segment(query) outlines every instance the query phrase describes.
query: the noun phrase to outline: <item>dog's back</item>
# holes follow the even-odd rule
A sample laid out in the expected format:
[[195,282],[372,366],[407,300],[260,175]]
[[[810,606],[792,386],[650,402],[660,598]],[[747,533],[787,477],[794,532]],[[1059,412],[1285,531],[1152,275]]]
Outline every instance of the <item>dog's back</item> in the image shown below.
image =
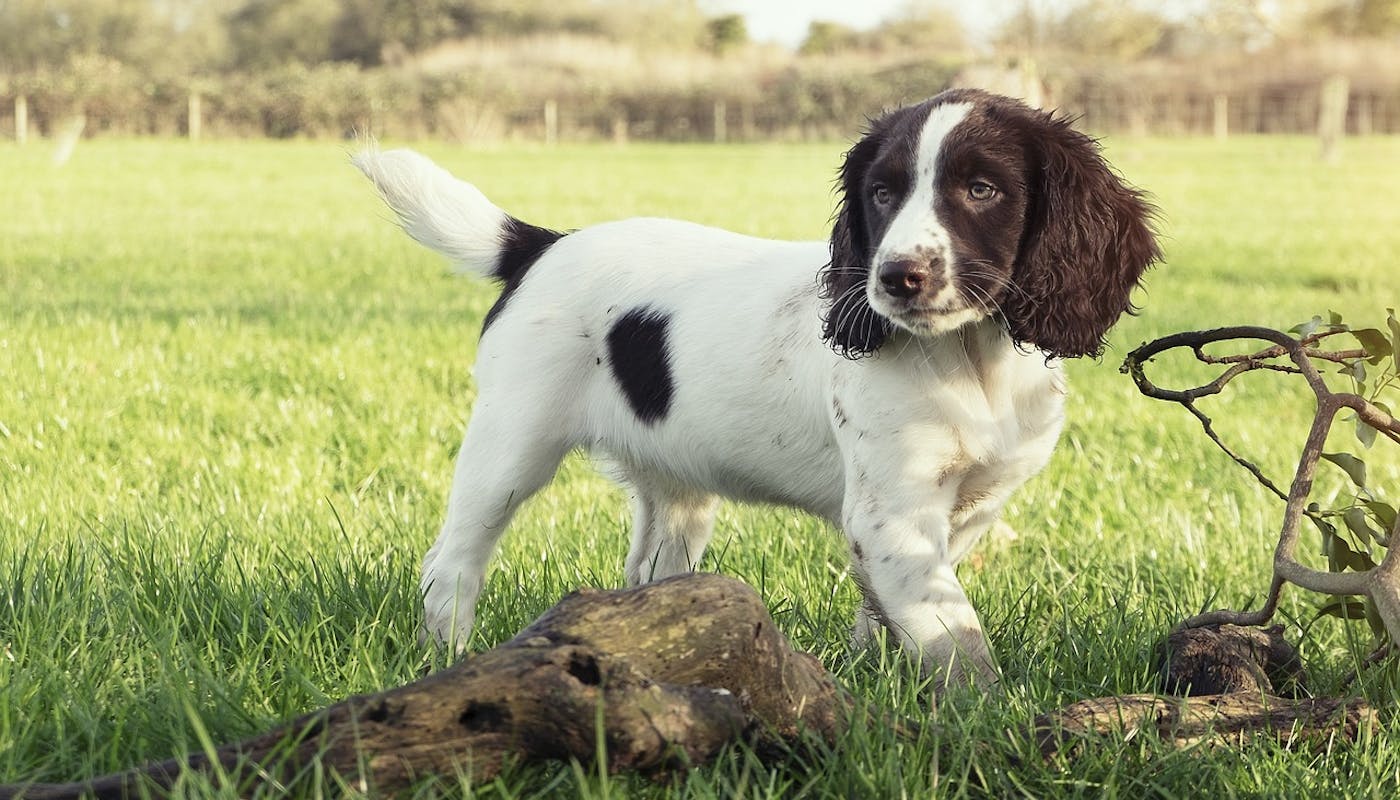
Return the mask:
[[[547,409],[548,430],[533,435],[566,438],[560,446],[585,448],[623,466],[624,471],[739,499],[776,502],[808,508],[834,521],[840,512],[841,468],[820,391],[840,359],[823,344],[816,274],[827,258],[826,243],[765,240],[679,220],[638,218],[599,224],[564,235],[523,222],[495,206],[475,188],[411,151],[365,152],[355,158],[412,238],[449,258],[457,268],[498,279],[504,287],[486,322],[473,375],[485,402],[517,402]],[[773,395],[753,392],[763,384],[785,388]]]

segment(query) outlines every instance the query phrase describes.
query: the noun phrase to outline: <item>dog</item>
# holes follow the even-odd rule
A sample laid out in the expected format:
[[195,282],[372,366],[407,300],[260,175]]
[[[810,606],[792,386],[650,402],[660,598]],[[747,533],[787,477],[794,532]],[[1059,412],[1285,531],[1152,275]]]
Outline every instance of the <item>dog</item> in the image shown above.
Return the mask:
[[1096,142],[1062,118],[980,90],[953,90],[877,117],[846,154],[839,172],[839,200],[829,242],[778,242],[670,219],[634,218],[562,233],[518,220],[418,153],[369,149],[353,157],[409,235],[464,270],[497,279],[503,290],[485,318],[474,374],[479,393],[459,454],[442,531],[426,555],[422,575],[426,632],[461,646],[470,632],[488,561],[517,507],[550,480],[564,455],[578,447],[610,461],[631,493],[634,518],[625,576],[631,586],[694,569],[705,551],[720,498],[796,506],[841,527],[863,598],[853,634],[858,642],[884,624],[941,687],[998,680],[991,649],[953,568],[995,520],[1011,493],[1047,463],[1062,428],[1066,385],[1060,359],[1101,354],[1107,329],[1127,310],[1143,272],[1159,259],[1150,203],[1106,164]]

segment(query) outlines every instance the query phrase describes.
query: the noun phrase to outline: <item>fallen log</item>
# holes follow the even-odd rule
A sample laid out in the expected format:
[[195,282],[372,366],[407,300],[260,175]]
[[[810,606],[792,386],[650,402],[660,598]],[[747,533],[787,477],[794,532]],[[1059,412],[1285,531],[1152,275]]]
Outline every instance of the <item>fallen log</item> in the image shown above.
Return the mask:
[[1250,690],[1226,694],[1180,697],[1141,694],[1114,696],[1082,701],[1037,717],[1030,728],[1043,759],[1061,754],[1072,759],[1099,737],[1131,738],[1147,731],[1175,748],[1197,745],[1240,746],[1259,737],[1271,737],[1287,747],[1322,746],[1338,741],[1355,741],[1362,731],[1379,726],[1376,710],[1360,699],[1323,698],[1292,700]]
[[1159,677],[1166,695],[1132,694],[1084,700],[1036,717],[1030,729],[1042,757],[1075,756],[1093,739],[1106,736],[1130,738],[1147,731],[1174,747],[1242,745],[1259,736],[1271,737],[1288,748],[1355,740],[1364,729],[1373,729],[1380,723],[1375,709],[1362,699],[1312,698],[1300,699],[1277,696],[1284,691],[1296,695],[1304,691],[1306,676],[1295,648],[1283,637],[1284,626],[1262,628],[1225,624],[1202,627],[1176,627],[1159,647]]
[[171,787],[183,770],[219,771],[238,787],[250,783],[291,783],[310,766],[338,773],[351,785],[386,793],[429,775],[469,775],[474,782],[492,779],[507,761],[577,758],[588,763],[603,752],[608,770],[661,770],[705,761],[730,742],[747,741],[762,747],[791,745],[810,735],[832,743],[845,730],[854,707],[850,697],[812,655],[792,650],[755,592],[741,581],[699,572],[624,591],[582,590],[572,593],[509,642],[403,687],[351,698],[247,740],[84,782],[0,786],[0,799],[119,798]]

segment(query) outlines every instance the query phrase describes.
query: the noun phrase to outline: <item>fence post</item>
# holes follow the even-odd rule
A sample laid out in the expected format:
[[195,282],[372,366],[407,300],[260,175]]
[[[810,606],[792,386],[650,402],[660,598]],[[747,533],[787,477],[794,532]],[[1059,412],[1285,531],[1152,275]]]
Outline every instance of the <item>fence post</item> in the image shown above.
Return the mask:
[[727,140],[727,110],[725,101],[721,99],[715,101],[713,109],[714,131],[714,141],[721,144]]
[[15,135],[17,144],[23,145],[27,142],[28,124],[28,113],[27,96],[20,94],[14,98],[14,113]]
[[1339,143],[1345,132],[1349,90],[1349,79],[1343,75],[1334,75],[1326,80],[1322,88],[1318,122],[1318,133],[1321,145],[1320,154],[1323,161],[1334,162],[1340,158]]
[[551,146],[556,144],[558,136],[558,112],[557,103],[553,98],[545,100],[544,109],[545,143]]
[[1219,92],[1214,95],[1213,102],[1213,125],[1214,137],[1218,140],[1223,141],[1227,139],[1229,134],[1229,101],[1227,93]]
[[197,141],[201,138],[202,128],[202,95],[196,90],[191,90],[188,97],[187,114],[187,136],[192,141]]

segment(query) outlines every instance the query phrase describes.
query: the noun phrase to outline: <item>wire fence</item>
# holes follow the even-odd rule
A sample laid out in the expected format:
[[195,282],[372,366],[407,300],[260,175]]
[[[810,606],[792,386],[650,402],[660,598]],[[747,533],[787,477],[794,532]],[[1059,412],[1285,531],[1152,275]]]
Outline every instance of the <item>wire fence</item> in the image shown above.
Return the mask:
[[[867,74],[786,72],[757,82],[733,81],[686,85],[608,87],[560,83],[550,86],[502,85],[478,78],[385,75],[340,67],[306,69],[273,76],[241,76],[194,88],[115,79],[76,93],[69,86],[31,85],[0,89],[0,138],[59,137],[80,119],[82,135],[336,138],[364,134],[397,139],[433,138],[460,141],[760,141],[852,139],[868,115],[964,83],[952,67],[925,66]],[[1181,79],[1139,80],[1090,74],[1051,79],[1044,93],[1046,105],[1079,117],[1084,128],[1099,134],[1164,135],[1317,134],[1323,117],[1338,116],[1339,133],[1350,135],[1400,134],[1400,74],[1389,84],[1324,74],[1209,86]]]

